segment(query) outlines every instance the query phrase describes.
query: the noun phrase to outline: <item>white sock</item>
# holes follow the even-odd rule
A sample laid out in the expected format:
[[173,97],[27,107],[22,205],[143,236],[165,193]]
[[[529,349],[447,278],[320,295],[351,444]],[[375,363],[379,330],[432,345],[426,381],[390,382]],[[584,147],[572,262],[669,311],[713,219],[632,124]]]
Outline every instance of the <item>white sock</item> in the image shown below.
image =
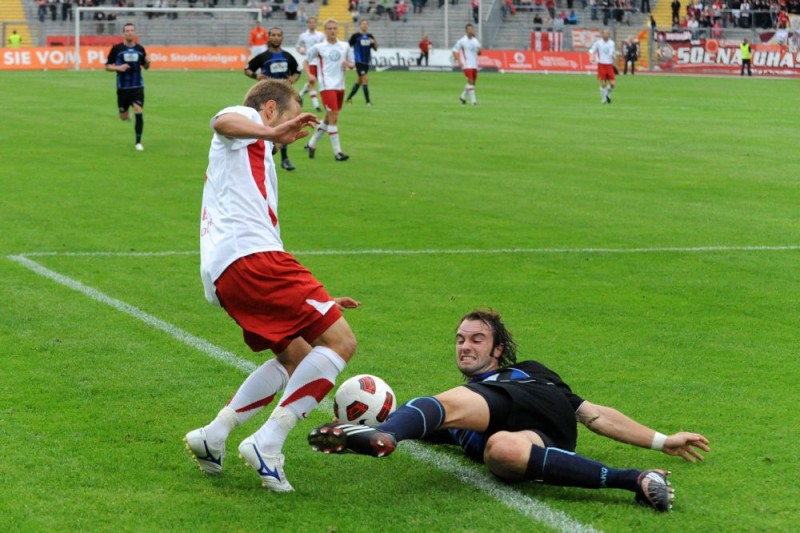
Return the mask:
[[334,154],[338,154],[341,150],[340,137],[339,139],[338,129],[336,125],[328,127],[328,133],[330,137],[331,143],[334,153]]
[[476,100],[475,89],[474,85],[468,85],[467,87],[467,91],[470,96],[470,100],[472,104],[476,103]]
[[328,126],[323,120],[319,125],[312,136],[308,144],[312,148],[314,148],[320,139],[328,130]]
[[308,91],[308,84],[306,83],[303,87],[299,94],[300,97],[302,98]]
[[297,367],[288,382],[282,398],[267,421],[253,436],[260,451],[273,454],[280,452],[288,434],[298,421],[305,418],[334,386],[337,377],[347,364],[333,349],[321,346],[313,348]]
[[310,93],[312,104],[314,108],[319,107],[319,104],[317,96],[317,92],[312,90]]
[[275,396],[284,389],[289,379],[286,369],[275,359],[271,359],[251,373],[245,380],[228,403],[211,423],[205,427],[206,436],[211,443],[216,446],[223,444],[232,430],[248,420],[272,402]]

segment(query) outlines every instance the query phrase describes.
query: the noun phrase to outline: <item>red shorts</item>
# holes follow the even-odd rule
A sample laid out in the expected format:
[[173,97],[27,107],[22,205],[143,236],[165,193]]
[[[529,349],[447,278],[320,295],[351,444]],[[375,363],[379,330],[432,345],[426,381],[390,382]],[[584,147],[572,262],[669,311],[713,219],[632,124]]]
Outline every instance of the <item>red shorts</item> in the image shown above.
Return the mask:
[[344,90],[322,90],[320,94],[323,104],[328,111],[341,111],[344,98]]
[[615,77],[614,68],[612,64],[598,64],[598,69],[597,78],[600,80],[614,81]]
[[276,354],[284,351],[293,339],[301,337],[311,344],[343,315],[319,281],[288,252],[261,252],[240,258],[230,265],[215,282],[216,292],[222,306],[242,329],[245,342],[254,352],[270,349]]
[[464,74],[470,84],[474,85],[476,81],[478,74],[478,69],[466,68],[462,70]]

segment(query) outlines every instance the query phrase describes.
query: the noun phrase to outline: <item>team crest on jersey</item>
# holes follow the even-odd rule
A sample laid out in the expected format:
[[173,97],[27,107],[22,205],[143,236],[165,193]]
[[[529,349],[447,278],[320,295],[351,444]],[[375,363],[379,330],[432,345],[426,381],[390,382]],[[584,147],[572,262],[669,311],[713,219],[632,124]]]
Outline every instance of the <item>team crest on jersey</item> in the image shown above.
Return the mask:
[[329,56],[329,60],[335,62],[340,60],[342,56],[341,52],[337,49],[335,49],[330,51]]

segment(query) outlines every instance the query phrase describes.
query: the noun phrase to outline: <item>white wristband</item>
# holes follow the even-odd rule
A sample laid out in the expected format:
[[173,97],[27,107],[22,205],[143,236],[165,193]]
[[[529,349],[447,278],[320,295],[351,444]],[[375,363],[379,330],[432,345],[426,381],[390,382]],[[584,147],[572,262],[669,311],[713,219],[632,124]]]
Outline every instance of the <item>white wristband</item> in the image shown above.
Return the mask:
[[653,438],[651,445],[651,449],[659,451],[663,450],[663,448],[667,438],[667,436],[659,432],[656,432]]

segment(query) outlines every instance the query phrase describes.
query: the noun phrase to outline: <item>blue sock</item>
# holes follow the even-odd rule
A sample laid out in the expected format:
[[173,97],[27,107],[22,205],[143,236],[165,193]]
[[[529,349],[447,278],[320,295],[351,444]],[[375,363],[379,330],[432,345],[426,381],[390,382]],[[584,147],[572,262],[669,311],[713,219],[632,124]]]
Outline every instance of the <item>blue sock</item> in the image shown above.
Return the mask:
[[135,113],[135,128],[136,142],[137,144],[141,142],[142,133],[143,131],[143,113]]
[[581,456],[577,454],[552,447],[544,448],[533,444],[525,476],[525,480],[539,480],[552,485],[588,488],[615,488],[636,491],[637,487],[637,481],[640,471],[634,469],[624,470],[610,468],[600,463]]
[[366,101],[368,104],[370,101],[370,99],[368,86],[369,85],[365,84],[362,86]]
[[443,406],[436,398],[428,396],[413,399],[401,406],[393,413],[389,417],[386,422],[378,426],[379,430],[393,433],[398,441],[409,439],[420,439],[438,429],[444,421],[445,415]]

